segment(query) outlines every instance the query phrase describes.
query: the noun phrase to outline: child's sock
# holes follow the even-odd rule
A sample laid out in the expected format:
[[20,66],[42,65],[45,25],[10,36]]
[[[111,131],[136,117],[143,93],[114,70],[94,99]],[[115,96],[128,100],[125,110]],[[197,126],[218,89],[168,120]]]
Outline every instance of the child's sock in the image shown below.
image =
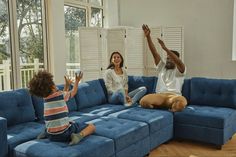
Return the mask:
[[43,139],[47,138],[47,135],[46,130],[42,132],[37,136],[37,139]]
[[83,133],[76,133],[78,134],[72,133],[71,136],[71,143],[70,141],[69,145],[74,145],[78,143],[82,140],[84,136]]

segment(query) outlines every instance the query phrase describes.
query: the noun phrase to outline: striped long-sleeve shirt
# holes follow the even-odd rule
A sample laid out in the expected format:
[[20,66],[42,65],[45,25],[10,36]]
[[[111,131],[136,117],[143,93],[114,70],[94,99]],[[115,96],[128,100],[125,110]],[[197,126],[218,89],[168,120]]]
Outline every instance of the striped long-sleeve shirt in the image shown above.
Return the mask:
[[45,100],[44,105],[44,115],[47,132],[51,134],[60,134],[62,133],[70,127],[69,119],[68,114],[68,108],[66,102],[70,97],[70,92],[58,91],[54,93],[48,96],[48,97],[43,100]]

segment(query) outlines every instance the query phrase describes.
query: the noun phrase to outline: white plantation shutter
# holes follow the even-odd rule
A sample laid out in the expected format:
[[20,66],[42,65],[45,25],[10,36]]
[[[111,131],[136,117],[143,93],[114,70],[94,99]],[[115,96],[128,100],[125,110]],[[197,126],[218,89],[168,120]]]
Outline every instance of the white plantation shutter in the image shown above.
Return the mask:
[[[146,75],[149,76],[156,76],[156,72],[154,59],[152,54],[150,50],[147,42],[146,37],[144,37],[145,39],[145,54],[144,54],[146,57]],[[157,38],[161,38],[161,27],[156,27],[154,28],[150,28],[151,33],[151,37],[154,44],[156,48],[158,53],[163,57],[163,52],[158,42]]]
[[[124,58],[124,67],[127,67],[128,75],[137,75],[156,76],[156,72],[154,60],[152,54],[149,49],[146,39],[144,36],[142,29],[139,28],[124,27],[120,28],[113,28],[109,29],[101,28],[79,28],[79,38],[80,60],[81,58],[80,65],[81,69],[84,73],[83,81],[91,80],[103,77],[104,72],[109,63],[110,56],[112,52],[117,51],[121,53]],[[162,58],[166,58],[166,53],[160,46],[158,42],[157,38],[161,38],[169,49],[175,50],[179,52],[182,60],[184,56],[183,37],[183,27],[155,27],[151,29],[151,37],[156,48]]]
[[107,32],[107,47],[108,61],[109,63],[110,56],[112,52],[117,51],[121,53],[124,58],[125,54],[125,29],[121,28],[117,28],[113,29],[108,29]]
[[127,30],[126,28],[126,35],[125,58],[127,67],[128,75],[140,75],[138,76],[144,75],[144,46],[143,33],[142,29],[136,28],[131,28],[133,29],[128,28]]
[[183,32],[183,27],[178,26],[180,27],[175,26],[177,27],[162,27],[162,30],[163,38],[162,38],[166,45],[166,46],[168,49],[178,51],[180,53],[180,57],[183,62],[184,58],[184,47],[183,43],[184,39]]
[[105,29],[101,29],[101,33],[100,31],[101,36],[100,39],[102,43],[101,42],[102,46],[101,56],[102,54],[101,59],[101,67],[102,65],[101,70],[100,78],[103,78],[104,77],[104,73],[109,63],[109,57],[107,53],[107,30]]
[[97,28],[81,28],[80,30],[79,28],[79,33],[80,41],[79,39],[80,49],[81,69],[83,72],[83,81],[87,81],[100,78],[101,77],[102,59],[102,46],[101,33],[101,29]]

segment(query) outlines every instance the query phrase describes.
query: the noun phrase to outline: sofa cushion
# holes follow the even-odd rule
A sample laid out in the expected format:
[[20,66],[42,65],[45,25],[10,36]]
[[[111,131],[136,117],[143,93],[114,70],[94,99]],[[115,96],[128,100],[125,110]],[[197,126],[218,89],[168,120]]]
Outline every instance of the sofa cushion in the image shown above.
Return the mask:
[[20,89],[12,91],[7,91],[1,92],[0,97],[0,117],[3,117],[7,119],[7,125],[10,126],[15,125],[21,123],[33,121],[35,120],[35,112],[30,95],[28,90],[26,89]]
[[216,107],[212,106],[190,105],[181,112],[176,112],[175,114],[174,123],[192,125],[193,127],[193,125],[205,127],[215,128],[219,129],[223,129],[228,127],[235,123],[236,119],[236,110],[230,108]]
[[47,140],[49,139],[37,140],[29,141],[20,145],[18,145],[15,149],[15,151],[16,157],[60,157],[101,157],[101,155],[104,157],[113,157],[115,153],[114,143],[112,139],[107,138],[99,136],[91,135],[82,140],[80,143],[69,147],[68,143],[58,142],[54,142]]
[[73,121],[80,124],[83,123],[84,123],[91,120],[101,117],[101,116],[93,114],[87,113],[78,112],[72,111],[74,112],[70,112],[68,116],[69,116],[70,121]]
[[144,122],[150,125],[149,126],[150,133],[152,133],[162,129],[171,124],[173,124],[173,115],[171,112],[163,110],[150,109],[146,109],[138,107],[133,107],[135,108],[131,108],[114,113],[109,115],[109,116],[132,120]]
[[[93,123],[96,127],[96,129],[95,134],[101,136],[102,136],[113,139],[115,143],[116,152],[118,152],[126,148],[140,140],[141,140],[149,136],[149,129],[147,124],[142,122],[128,120],[109,117],[103,117],[90,121],[89,122],[89,123]],[[148,145],[151,143],[145,143]],[[139,149],[141,148],[137,148],[135,149]]]
[[142,86],[145,86],[147,89],[147,94],[154,93],[156,92],[157,77],[153,77],[137,76],[128,76],[128,82],[129,92],[134,90]]
[[188,104],[190,101],[190,93],[191,89],[190,91],[191,83],[191,79],[186,79],[185,78],[184,83],[182,87],[182,96],[184,96],[187,100]]
[[8,133],[7,137],[8,143],[8,153],[11,155],[9,156],[13,156],[13,149],[18,145],[28,141],[34,139],[45,129],[44,124],[42,124],[34,122],[26,122],[28,123],[24,123],[10,127],[8,129],[7,133]]
[[106,104],[101,105],[87,108],[85,108],[80,110],[81,112],[95,114],[101,116],[105,116],[107,115],[121,110],[126,108],[128,108],[123,105]]
[[4,157],[7,156],[8,151],[7,140],[7,120],[4,118],[0,117],[0,147],[1,145],[0,150],[0,157]]
[[77,94],[75,96],[76,101],[79,110],[81,109],[90,107],[103,104],[106,103],[106,98],[102,87],[99,80],[98,80],[87,81],[89,82],[80,83],[79,85]]
[[32,95],[31,97],[33,105],[35,110],[36,120],[39,121],[44,121],[44,102],[43,98],[42,98]]
[[205,105],[209,106],[226,107],[230,107],[236,109],[236,80],[217,79],[199,78],[192,78],[191,82],[190,95],[190,104],[193,105]]

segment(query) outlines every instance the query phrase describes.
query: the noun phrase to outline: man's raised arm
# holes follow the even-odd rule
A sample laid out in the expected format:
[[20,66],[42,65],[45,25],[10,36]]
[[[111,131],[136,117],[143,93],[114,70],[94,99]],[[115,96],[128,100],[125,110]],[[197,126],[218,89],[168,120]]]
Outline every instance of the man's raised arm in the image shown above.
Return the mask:
[[146,36],[149,48],[153,56],[155,64],[158,65],[158,62],[159,64],[161,58],[160,57],[160,56],[157,51],[152,41],[150,34],[150,30],[148,26],[148,25],[143,24],[142,26],[143,32],[144,30],[144,35]]

